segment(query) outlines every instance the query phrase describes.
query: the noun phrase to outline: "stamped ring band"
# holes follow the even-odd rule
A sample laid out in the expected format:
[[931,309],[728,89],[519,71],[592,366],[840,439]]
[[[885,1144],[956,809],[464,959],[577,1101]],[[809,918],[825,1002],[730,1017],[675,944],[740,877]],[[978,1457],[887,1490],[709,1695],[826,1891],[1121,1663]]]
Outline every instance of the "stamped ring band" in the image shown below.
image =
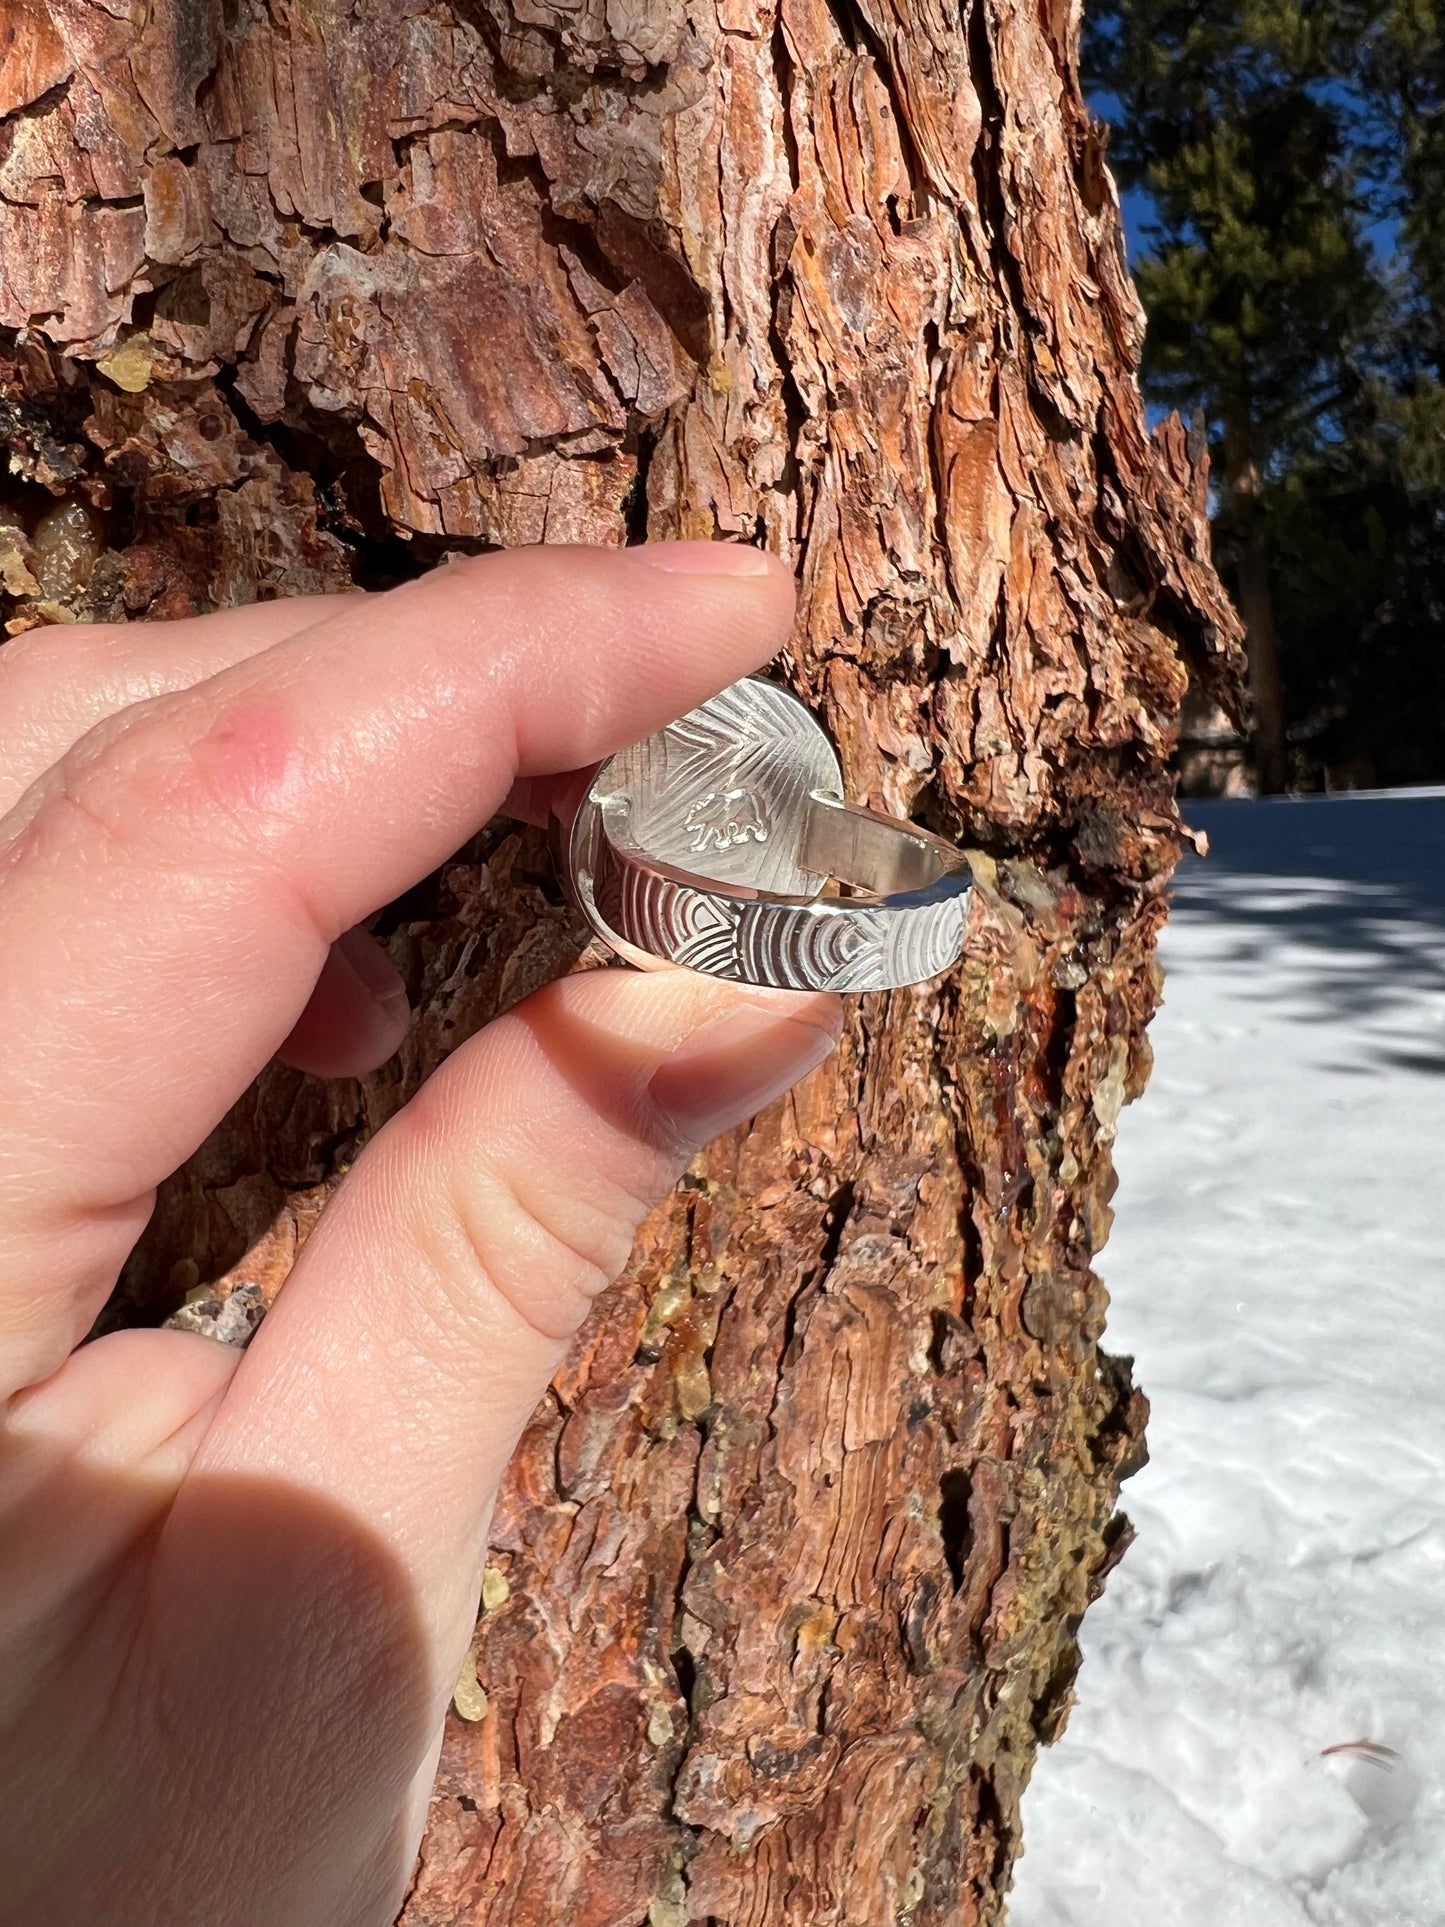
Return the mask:
[[962,951],[971,874],[962,851],[911,824],[849,806],[844,800],[841,767],[826,734],[799,700],[780,686],[750,678],[734,685],[678,721],[600,764],[570,819],[553,827],[563,879],[595,932],[621,957],[645,969],[675,964],[734,981],[782,988],[862,992],[926,981],[953,965]]

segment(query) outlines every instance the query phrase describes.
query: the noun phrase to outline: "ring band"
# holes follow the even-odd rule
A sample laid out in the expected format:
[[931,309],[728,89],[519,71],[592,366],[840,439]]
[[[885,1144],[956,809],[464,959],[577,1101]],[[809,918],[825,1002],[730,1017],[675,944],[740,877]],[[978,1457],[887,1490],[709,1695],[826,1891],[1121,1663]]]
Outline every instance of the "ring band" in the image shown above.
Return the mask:
[[645,969],[671,963],[742,983],[803,990],[874,991],[925,981],[954,965],[962,950],[971,876],[965,856],[950,844],[909,823],[850,806],[843,801],[841,767],[825,734],[797,698],[776,685],[749,678],[597,768],[570,822],[557,825],[563,877],[594,931],[620,955]]

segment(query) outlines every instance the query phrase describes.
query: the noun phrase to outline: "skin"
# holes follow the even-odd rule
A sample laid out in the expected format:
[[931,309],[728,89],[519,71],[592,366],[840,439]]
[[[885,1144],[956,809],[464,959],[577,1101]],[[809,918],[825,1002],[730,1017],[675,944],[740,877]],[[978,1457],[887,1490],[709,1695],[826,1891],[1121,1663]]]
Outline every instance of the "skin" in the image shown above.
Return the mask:
[[829,1053],[841,1022],[834,1000],[751,991],[678,972],[596,971],[551,985],[460,1048],[355,1163],[245,1353],[181,1331],[126,1331],[81,1344],[152,1208],[156,1185],[191,1153],[273,1055],[326,1075],[363,1073],[396,1049],[409,1016],[398,978],[361,926],[381,906],[427,874],[506,802],[535,811],[551,779],[639,738],[767,660],[787,637],[794,591],[780,564],[726,544],[672,544],[631,551],[537,549],[462,561],[388,594],[291,601],[167,625],[37,630],[0,649],[0,1921],[7,1927],[386,1927],[401,1904],[423,1826],[444,1713],[473,1628],[492,1503],[515,1442],[594,1298],[623,1268],[638,1223],[708,1137],[752,1115]]

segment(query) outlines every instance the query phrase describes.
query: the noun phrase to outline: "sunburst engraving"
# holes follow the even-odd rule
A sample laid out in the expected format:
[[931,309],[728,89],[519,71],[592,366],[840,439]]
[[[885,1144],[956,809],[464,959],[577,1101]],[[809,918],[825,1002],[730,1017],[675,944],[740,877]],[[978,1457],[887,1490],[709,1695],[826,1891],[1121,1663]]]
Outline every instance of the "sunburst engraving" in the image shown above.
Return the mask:
[[815,895],[822,881],[799,866],[798,836],[811,794],[842,796],[841,774],[835,752],[819,725],[788,691],[768,683],[749,681],[726,690],[645,741],[611,759],[607,770],[610,793],[626,801],[630,841],[656,860],[686,868],[705,879],[785,895]]

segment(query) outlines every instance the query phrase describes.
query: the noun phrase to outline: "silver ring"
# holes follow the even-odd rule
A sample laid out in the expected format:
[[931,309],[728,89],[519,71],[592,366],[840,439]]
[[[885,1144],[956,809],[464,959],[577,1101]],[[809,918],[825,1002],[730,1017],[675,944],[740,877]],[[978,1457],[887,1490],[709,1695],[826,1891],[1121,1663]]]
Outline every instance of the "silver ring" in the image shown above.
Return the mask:
[[779,686],[753,678],[737,683],[678,721],[599,765],[569,820],[555,824],[555,844],[564,881],[595,932],[620,956],[644,969],[676,964],[742,983],[803,990],[874,991],[925,981],[954,965],[963,947],[971,874],[962,851],[914,825],[846,804],[840,763],[824,731],[797,698]]

